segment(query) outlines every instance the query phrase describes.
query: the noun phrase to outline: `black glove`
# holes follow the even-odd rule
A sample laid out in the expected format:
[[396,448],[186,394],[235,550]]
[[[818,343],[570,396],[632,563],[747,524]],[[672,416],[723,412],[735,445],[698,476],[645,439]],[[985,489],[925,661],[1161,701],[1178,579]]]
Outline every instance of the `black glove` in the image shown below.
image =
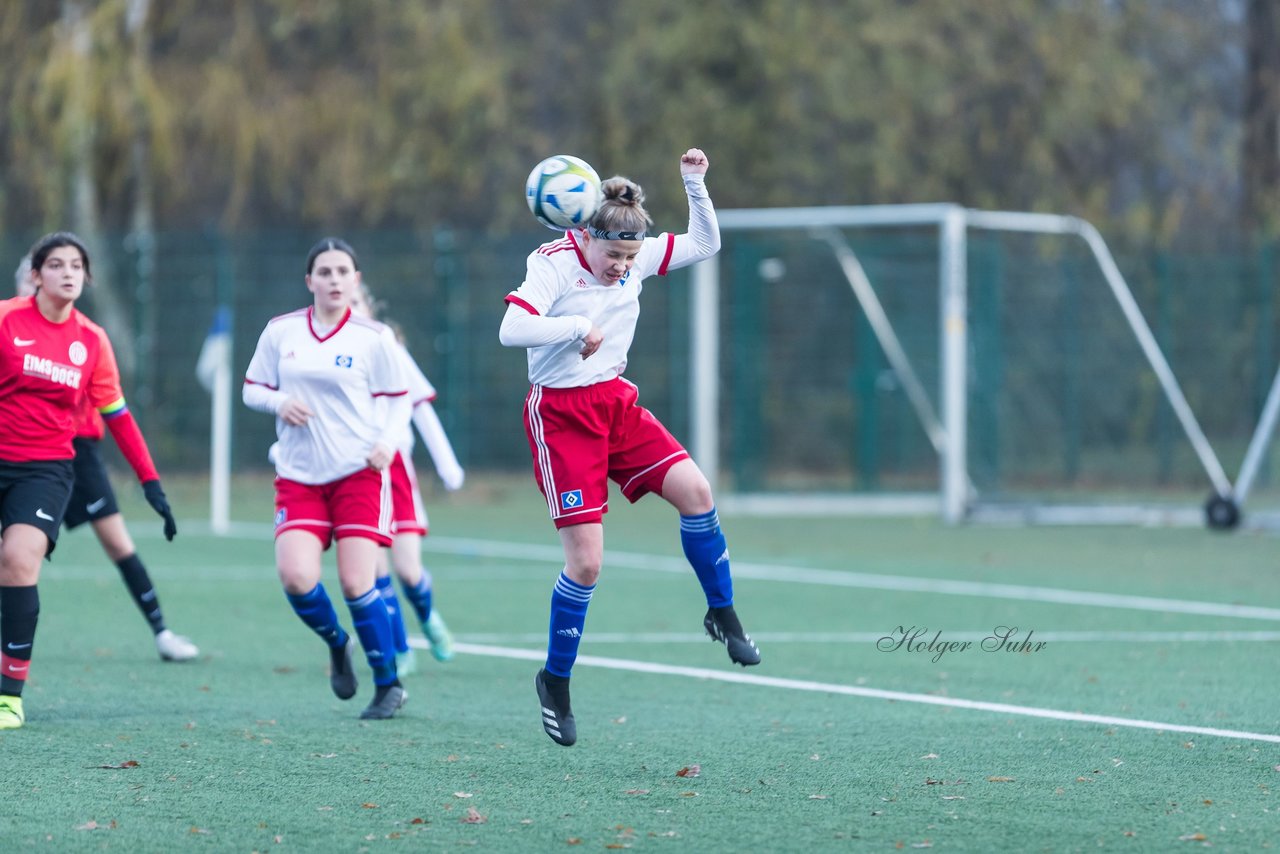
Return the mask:
[[164,520],[164,533],[166,540],[172,541],[177,532],[177,526],[159,479],[145,481],[142,486],[146,499],[151,506]]

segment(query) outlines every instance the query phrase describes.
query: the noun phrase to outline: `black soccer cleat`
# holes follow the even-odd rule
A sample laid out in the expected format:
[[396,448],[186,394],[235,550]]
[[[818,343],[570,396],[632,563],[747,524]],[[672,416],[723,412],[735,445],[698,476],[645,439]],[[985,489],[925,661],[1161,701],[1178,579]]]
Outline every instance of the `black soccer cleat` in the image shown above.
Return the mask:
[[333,692],[338,698],[344,700],[349,699],[356,694],[358,685],[352,661],[353,641],[349,636],[345,643],[338,647],[330,647],[331,663],[330,681]]
[[540,669],[535,678],[535,685],[540,702],[542,722],[545,731],[557,743],[564,746],[574,745],[576,739],[576,723],[571,710],[569,690],[569,678],[550,674],[544,669]]
[[373,701],[360,713],[360,720],[384,720],[392,718],[401,707],[406,703],[408,695],[402,686],[397,684],[377,687]]
[[725,643],[731,661],[745,667],[759,664],[761,659],[759,651],[756,645],[742,627],[734,608],[730,606],[709,609],[704,619],[704,629],[713,640]]

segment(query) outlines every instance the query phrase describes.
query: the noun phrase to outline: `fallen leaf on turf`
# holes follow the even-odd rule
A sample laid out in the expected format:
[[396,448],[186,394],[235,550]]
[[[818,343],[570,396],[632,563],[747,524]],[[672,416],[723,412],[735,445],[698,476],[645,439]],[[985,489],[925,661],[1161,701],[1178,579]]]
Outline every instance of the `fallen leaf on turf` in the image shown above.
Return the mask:
[[871,817],[872,816],[879,816],[883,814],[883,811],[875,810],[874,810],[870,812]]
[[575,837],[571,837],[566,840],[566,844],[571,845],[580,845],[583,839]]
[[523,825],[529,825],[533,823],[533,819],[529,819],[525,818],[527,819],[521,819],[519,823]]
[[1206,799],[1202,802],[1206,805],[1212,805],[1213,801],[1210,799]]
[[820,755],[815,753],[815,754],[810,755],[810,759],[815,761],[819,761],[821,757],[820,756]]
[[828,796],[823,794],[814,794],[809,796],[809,799],[818,800],[824,800],[828,798]]
[[1092,779],[1081,776],[1076,777],[1076,782],[1091,782]]
[[942,800],[950,800],[965,799],[964,796],[952,795],[948,796],[942,796]]
[[105,829],[105,827],[99,825],[95,820],[91,820],[82,825],[76,826],[73,829],[77,831],[89,831],[99,829]]
[[139,763],[134,760],[128,760],[116,765],[106,764],[97,766],[98,768],[116,770],[139,767]]
[[605,845],[605,849],[629,849],[631,846],[628,844],[610,843]]
[[991,776],[986,779],[990,782],[1014,782],[1015,778],[1004,776]]
[[1207,837],[1202,833],[1195,833],[1193,834],[1184,835],[1179,837],[1179,841],[1207,841]]
[[940,758],[938,754],[934,753],[929,753],[919,758],[925,760],[931,760]]
[[1186,749],[1194,749],[1194,741],[1183,742],[1182,747]]
[[1123,836],[1130,837],[1135,837],[1136,833],[1131,830],[1127,830],[1123,832]]
[[698,777],[700,774],[700,765],[695,764],[683,768],[676,772],[676,776],[689,778]]
[[941,780],[936,780],[932,778],[927,777],[925,781],[925,785],[942,785],[945,783]]
[[322,806],[317,808],[317,811],[332,811],[334,807],[330,806]]
[[475,824],[484,823],[487,821],[487,817],[478,812],[474,807],[468,807],[466,815],[459,820],[463,823],[470,823]]
[[365,802],[360,805],[366,809],[377,809],[379,805],[372,803]]
[[621,716],[612,720],[613,723],[618,725],[625,724],[627,720],[626,716]]
[[473,793],[463,792],[453,792],[454,797],[459,798],[469,798],[473,797]]
[[412,825],[420,825],[428,823],[427,821],[420,817],[414,817],[409,823]]
[[927,840],[917,843],[912,843],[911,846],[913,848],[920,849],[929,848],[933,847],[931,841]]
[[697,797],[699,793],[692,791],[688,791],[686,792],[682,792],[681,795],[683,797]]
[[625,792],[626,794],[631,795],[638,795],[649,794],[651,790],[643,789],[630,789]]
[[192,826],[189,831],[189,833],[197,835],[211,835],[211,831],[207,829],[194,826]]
[[272,838],[276,844],[281,844],[283,841],[283,835],[276,835]]

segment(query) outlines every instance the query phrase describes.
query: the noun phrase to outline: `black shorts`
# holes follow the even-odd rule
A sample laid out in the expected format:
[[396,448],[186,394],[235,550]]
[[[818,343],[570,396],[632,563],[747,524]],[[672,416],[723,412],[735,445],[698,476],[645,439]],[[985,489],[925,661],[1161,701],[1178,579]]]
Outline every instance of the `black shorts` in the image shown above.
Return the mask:
[[44,532],[49,543],[45,556],[53,552],[74,481],[74,473],[71,459],[50,461],[10,462],[0,460],[0,539],[12,524],[29,524]]
[[73,442],[75,457],[73,462],[74,484],[64,517],[64,523],[69,530],[87,522],[97,520],[120,512],[107,470],[99,454],[97,440],[77,437]]

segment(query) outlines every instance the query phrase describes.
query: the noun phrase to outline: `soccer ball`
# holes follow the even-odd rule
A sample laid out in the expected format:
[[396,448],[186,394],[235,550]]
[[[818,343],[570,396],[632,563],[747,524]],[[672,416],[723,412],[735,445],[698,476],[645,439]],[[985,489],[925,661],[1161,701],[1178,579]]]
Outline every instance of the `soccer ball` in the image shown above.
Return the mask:
[[582,159],[567,155],[556,155],[541,161],[531,172],[526,183],[526,199],[530,210],[539,222],[553,230],[564,230],[585,224],[595,213],[601,199],[600,180],[594,169]]

